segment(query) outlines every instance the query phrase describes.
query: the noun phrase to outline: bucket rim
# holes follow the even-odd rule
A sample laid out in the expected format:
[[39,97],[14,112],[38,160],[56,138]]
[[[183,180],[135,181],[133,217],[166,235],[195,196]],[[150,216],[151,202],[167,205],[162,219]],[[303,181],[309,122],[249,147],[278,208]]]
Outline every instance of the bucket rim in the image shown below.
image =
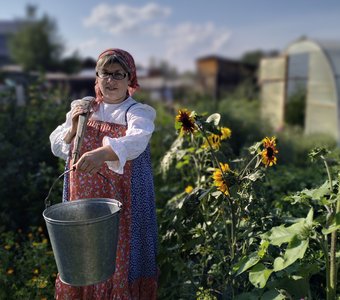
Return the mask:
[[[51,224],[60,225],[70,226],[71,225],[81,225],[97,223],[112,217],[113,215],[121,213],[120,212],[120,210],[122,206],[122,203],[117,200],[109,198],[86,198],[82,199],[79,199],[70,201],[66,201],[61,203],[55,204],[45,209],[42,214],[46,222]],[[110,203],[116,205],[119,209],[115,212],[110,214],[95,218],[84,220],[57,220],[47,216],[48,213],[63,206],[68,205],[75,205],[79,203],[93,202],[95,201],[98,203]]]

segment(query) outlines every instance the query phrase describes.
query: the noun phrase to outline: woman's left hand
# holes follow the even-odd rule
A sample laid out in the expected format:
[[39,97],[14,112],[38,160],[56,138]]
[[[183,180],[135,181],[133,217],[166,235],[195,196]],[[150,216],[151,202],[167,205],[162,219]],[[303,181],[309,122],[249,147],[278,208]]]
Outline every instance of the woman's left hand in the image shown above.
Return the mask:
[[83,154],[78,161],[74,166],[77,170],[83,172],[88,173],[92,175],[99,171],[105,161],[111,161],[116,160],[119,158],[117,156],[109,146],[105,146],[98,148]]

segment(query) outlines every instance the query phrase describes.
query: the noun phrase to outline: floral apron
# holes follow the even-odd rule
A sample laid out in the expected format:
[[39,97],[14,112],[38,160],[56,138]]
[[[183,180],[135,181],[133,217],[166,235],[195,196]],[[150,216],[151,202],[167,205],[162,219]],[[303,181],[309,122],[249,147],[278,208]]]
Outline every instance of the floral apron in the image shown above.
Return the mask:
[[[116,259],[116,270],[112,277],[106,281],[95,285],[80,287],[74,287],[63,283],[57,275],[55,287],[56,288],[55,297],[59,300],[81,300],[142,299],[149,300],[156,299],[157,291],[157,268],[156,264],[157,244],[157,230],[152,170],[149,145],[146,150],[137,158],[126,162],[123,175],[112,172],[105,163],[99,172],[103,175],[112,183],[114,187],[98,174],[92,175],[79,172],[72,172],[65,178],[64,191],[64,200],[69,201],[88,198],[110,198],[118,200],[123,204],[120,213],[119,236]],[[87,128],[82,146],[80,150],[80,156],[85,152],[101,146],[103,137],[108,136],[114,138],[125,136],[126,126],[112,123],[90,120],[87,124]],[[72,154],[72,145],[70,152]]]

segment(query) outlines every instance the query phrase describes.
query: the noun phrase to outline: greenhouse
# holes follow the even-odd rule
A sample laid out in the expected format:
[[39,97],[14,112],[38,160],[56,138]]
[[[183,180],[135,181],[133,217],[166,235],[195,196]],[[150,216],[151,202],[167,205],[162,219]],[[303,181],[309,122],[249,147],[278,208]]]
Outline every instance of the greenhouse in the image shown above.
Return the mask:
[[[339,77],[340,71],[340,42],[329,42],[307,39],[304,38],[292,43],[284,50],[280,56],[273,58],[265,58],[261,60],[259,78],[261,89],[261,111],[263,118],[267,119],[274,129],[282,129],[287,122],[288,109],[291,99],[298,93],[303,96],[301,119],[305,134],[323,133],[334,137],[340,146],[340,81]],[[293,109],[299,109],[297,106]]]

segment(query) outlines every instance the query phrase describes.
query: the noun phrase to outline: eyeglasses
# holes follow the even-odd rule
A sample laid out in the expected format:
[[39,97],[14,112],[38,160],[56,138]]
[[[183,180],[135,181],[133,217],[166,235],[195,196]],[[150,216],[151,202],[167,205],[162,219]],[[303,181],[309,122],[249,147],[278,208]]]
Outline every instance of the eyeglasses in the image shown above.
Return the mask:
[[118,80],[123,80],[128,74],[129,73],[118,72],[120,71],[112,73],[103,71],[98,71],[97,73],[96,71],[96,76],[97,76],[102,79],[107,79],[111,76],[113,79]]

